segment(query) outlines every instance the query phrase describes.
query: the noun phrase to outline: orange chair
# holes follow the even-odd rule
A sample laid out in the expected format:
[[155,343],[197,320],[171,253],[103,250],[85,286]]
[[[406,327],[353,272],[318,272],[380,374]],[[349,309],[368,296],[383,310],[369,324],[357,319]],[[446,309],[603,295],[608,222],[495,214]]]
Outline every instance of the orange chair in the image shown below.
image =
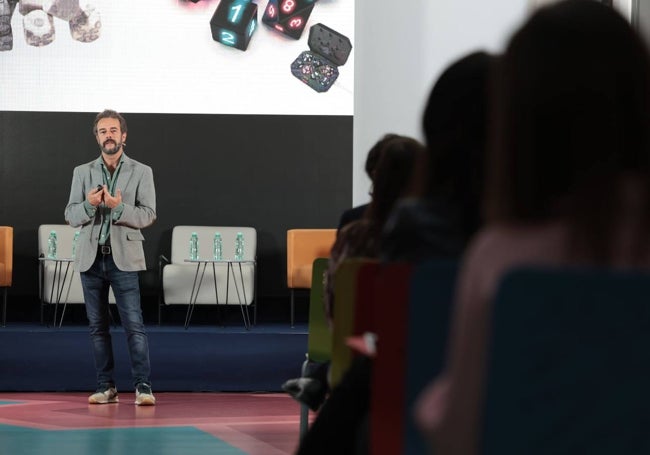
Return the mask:
[[0,226],[0,287],[3,291],[2,318],[2,326],[6,326],[6,317],[7,295],[8,289],[12,283],[13,253],[13,228],[6,226]]
[[314,260],[321,257],[329,258],[331,249],[336,239],[336,229],[292,229],[287,231],[287,286],[290,290],[291,298],[291,326],[294,327],[294,309],[295,289],[311,289],[312,277],[312,268]]

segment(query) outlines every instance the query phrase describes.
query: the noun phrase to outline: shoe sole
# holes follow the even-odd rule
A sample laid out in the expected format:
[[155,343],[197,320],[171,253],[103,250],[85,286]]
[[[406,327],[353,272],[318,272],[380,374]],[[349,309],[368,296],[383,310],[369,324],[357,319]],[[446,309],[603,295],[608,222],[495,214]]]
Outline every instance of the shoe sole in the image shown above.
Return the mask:
[[136,400],[135,403],[136,405],[141,406],[151,406],[155,405],[155,399],[149,398],[144,398],[141,400]]
[[88,399],[89,404],[106,404],[117,403],[120,401],[119,400],[116,396],[116,398],[105,400],[97,400],[90,398]]

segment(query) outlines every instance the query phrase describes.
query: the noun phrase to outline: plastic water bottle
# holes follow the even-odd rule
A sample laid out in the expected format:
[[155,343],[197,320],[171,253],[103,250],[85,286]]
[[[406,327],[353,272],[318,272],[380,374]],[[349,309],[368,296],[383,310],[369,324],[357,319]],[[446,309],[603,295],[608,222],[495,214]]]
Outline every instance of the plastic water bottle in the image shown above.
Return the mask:
[[235,254],[234,259],[237,260],[243,260],[244,254],[244,240],[242,232],[238,232],[236,236],[235,247]]
[[199,257],[198,252],[198,235],[196,232],[192,232],[190,240],[190,247],[189,256],[190,260],[198,260]]
[[52,230],[49,235],[48,242],[48,248],[47,257],[51,259],[55,259],[57,256],[57,236],[56,231]]
[[76,250],[78,239],[80,235],[80,231],[76,231],[73,238],[72,249],[72,258],[74,259],[76,255]]
[[221,234],[219,232],[215,232],[214,236],[213,247],[213,256],[214,260],[222,260],[222,247],[223,247]]

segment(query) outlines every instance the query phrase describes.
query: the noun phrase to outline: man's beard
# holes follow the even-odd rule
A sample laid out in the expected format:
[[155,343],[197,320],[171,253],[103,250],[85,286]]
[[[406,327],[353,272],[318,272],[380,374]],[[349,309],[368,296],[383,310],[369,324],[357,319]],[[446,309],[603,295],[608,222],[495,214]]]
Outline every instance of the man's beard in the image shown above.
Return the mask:
[[[121,150],[123,143],[121,142],[116,142],[112,140],[107,140],[102,144],[101,149],[102,153],[109,155],[113,155],[117,153]],[[109,149],[107,146],[108,143],[112,143],[116,145],[114,147]]]

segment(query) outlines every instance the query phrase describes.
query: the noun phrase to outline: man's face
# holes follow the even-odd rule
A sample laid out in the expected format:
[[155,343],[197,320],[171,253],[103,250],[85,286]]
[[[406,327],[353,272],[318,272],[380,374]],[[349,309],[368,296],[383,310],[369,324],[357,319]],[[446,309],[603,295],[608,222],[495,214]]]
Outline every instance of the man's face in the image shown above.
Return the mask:
[[113,155],[119,152],[122,148],[123,143],[126,139],[126,133],[122,133],[121,130],[119,120],[114,118],[103,118],[98,121],[96,137],[102,153],[109,155]]

